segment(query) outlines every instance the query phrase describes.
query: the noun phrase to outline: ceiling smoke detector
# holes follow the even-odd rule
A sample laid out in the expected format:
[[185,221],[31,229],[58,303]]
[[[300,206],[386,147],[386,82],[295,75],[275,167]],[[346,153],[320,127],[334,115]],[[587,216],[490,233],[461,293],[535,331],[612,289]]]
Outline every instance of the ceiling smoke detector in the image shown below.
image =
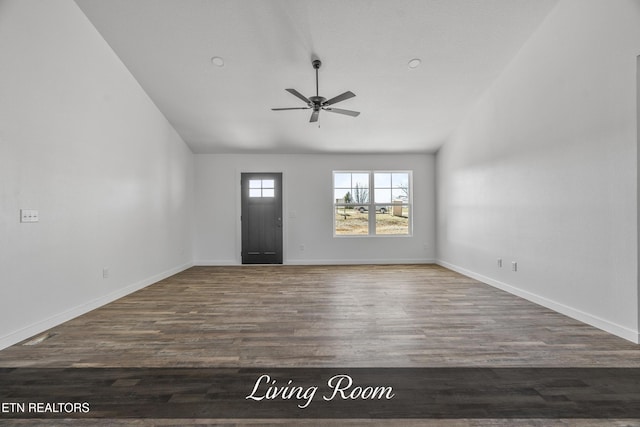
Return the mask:
[[419,67],[421,63],[421,59],[417,58],[416,58],[409,60],[408,65],[409,69],[415,69]]
[[224,67],[225,63],[223,58],[218,56],[215,56],[211,58],[211,63],[216,66],[219,67]]

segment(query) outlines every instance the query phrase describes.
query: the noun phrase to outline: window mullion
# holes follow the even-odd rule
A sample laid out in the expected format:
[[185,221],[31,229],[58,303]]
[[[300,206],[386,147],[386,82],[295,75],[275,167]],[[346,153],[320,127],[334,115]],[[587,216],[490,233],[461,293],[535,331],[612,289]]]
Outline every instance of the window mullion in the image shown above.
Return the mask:
[[369,198],[368,215],[369,235],[376,235],[376,216],[375,193],[374,180],[375,172],[370,170],[369,175]]

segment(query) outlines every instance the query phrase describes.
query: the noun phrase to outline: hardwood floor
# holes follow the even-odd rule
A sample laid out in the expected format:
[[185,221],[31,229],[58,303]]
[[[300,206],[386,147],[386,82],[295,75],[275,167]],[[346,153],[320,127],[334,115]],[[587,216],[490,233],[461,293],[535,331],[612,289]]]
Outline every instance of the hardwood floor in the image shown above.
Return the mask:
[[426,265],[368,266],[275,266],[195,267],[52,329],[47,334],[48,338],[36,345],[18,344],[0,352],[0,367],[275,367],[437,367],[441,366],[640,367],[640,346],[438,266]]
[[[367,266],[267,266],[195,267],[52,329],[47,333],[0,351],[0,368],[177,367],[219,368],[370,367],[597,367],[640,368],[640,346],[634,344],[441,267],[430,265]],[[578,425],[572,420],[511,420],[461,421],[457,420],[403,421],[395,425]],[[357,421],[298,421],[295,425],[357,425]],[[607,425],[635,425],[628,421],[607,421]],[[67,420],[68,425],[87,425],[88,421]],[[602,425],[598,420],[582,420],[583,425]],[[171,425],[169,420],[156,420],[153,425]],[[112,425],[125,425],[123,420],[112,420]],[[280,425],[284,420],[257,424]],[[241,425],[255,425],[248,420]],[[206,421],[192,420],[194,424]]]

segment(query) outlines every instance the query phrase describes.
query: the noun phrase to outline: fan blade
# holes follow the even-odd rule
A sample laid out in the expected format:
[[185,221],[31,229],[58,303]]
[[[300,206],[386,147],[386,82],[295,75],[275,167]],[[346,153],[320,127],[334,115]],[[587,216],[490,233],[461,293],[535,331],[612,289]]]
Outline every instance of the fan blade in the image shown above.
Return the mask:
[[354,117],[357,117],[360,113],[360,112],[349,110],[333,108],[324,108],[324,110],[331,112],[347,115]]
[[311,101],[299,92],[297,90],[289,88],[290,89],[285,89],[285,90],[302,100],[307,104],[311,104]]
[[353,92],[349,91],[347,91],[340,95],[328,100],[321,105],[326,106],[328,106],[345,100],[356,96]]
[[319,110],[314,110],[312,113],[310,120],[310,122],[318,122]]
[[293,107],[289,108],[272,108],[273,111],[277,111],[292,110],[304,110],[312,108],[310,107]]

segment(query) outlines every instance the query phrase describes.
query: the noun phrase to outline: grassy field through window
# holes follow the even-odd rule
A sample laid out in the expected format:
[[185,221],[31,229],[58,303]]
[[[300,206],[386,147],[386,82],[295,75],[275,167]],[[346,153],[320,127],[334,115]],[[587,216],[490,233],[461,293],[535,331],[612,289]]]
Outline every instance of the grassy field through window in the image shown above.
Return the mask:
[[[336,207],[335,217],[336,223],[336,235],[368,235],[368,211],[360,212],[356,209],[343,207]],[[409,235],[409,207],[404,205],[401,216],[396,215],[390,210],[384,213],[377,212],[375,218],[375,231],[377,235]]]

